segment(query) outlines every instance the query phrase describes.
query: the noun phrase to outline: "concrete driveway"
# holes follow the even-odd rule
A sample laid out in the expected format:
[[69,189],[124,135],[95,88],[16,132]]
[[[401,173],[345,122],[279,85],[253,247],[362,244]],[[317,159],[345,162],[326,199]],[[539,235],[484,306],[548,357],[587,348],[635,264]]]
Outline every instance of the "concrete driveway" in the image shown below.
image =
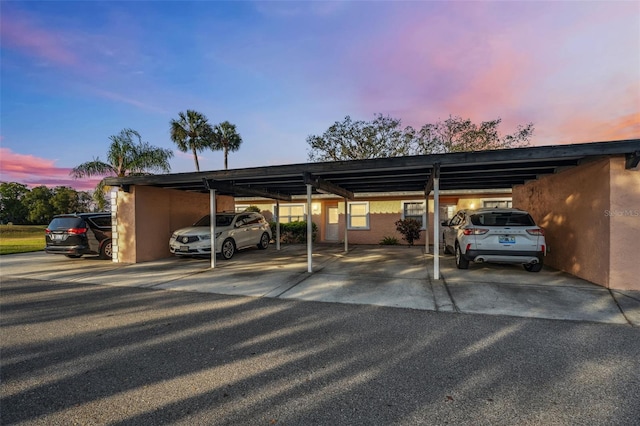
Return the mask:
[[44,280],[151,288],[248,296],[384,306],[436,311],[496,315],[640,325],[640,292],[622,292],[609,290],[572,276],[546,267],[539,273],[530,273],[515,265],[471,265],[470,270],[457,270],[451,256],[441,258],[441,280],[433,280],[433,256],[425,254],[423,247],[387,246],[351,246],[349,253],[344,253],[341,245],[314,245],[314,274],[307,273],[306,245],[287,245],[277,252],[273,246],[264,251],[250,249],[238,253],[229,261],[220,260],[212,271],[208,259],[172,258],[138,264],[119,264],[92,258],[71,259],[41,252],[0,257],[1,275]]

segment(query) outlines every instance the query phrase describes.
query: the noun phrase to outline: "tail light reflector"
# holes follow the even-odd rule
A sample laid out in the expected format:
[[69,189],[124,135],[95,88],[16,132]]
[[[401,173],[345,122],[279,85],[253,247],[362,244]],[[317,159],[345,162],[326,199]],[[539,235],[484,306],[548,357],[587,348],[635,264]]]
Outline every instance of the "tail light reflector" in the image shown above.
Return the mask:
[[465,228],[464,230],[463,228],[463,234],[466,235],[481,235],[486,233],[489,232],[489,229],[474,228],[470,228],[470,229]]
[[471,244],[469,244],[471,243],[467,244],[465,252],[468,252],[471,248]]
[[71,228],[67,230],[68,233],[74,235],[79,235],[84,234],[87,232],[87,228]]

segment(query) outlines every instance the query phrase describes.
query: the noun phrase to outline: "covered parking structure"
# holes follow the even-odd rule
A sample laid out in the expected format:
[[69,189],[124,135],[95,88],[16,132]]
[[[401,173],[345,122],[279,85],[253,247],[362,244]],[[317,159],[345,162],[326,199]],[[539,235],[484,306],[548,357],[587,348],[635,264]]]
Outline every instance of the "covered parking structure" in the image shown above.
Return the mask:
[[[640,139],[628,140],[566,145],[374,159],[270,166],[217,171],[108,178],[106,184],[121,190],[112,192],[112,206],[114,214],[114,261],[137,262],[170,256],[167,246],[169,232],[193,222],[193,214],[201,214],[207,203],[211,213],[231,208],[234,196],[255,196],[290,202],[292,196],[306,195],[310,213],[312,194],[329,193],[351,200],[359,193],[386,193],[400,191],[422,191],[428,200],[430,192],[434,194],[434,223],[438,223],[439,190],[508,189],[513,190],[513,205],[531,212],[538,223],[547,230],[551,252],[547,264],[609,288],[640,290],[635,276],[636,262],[624,254],[637,252],[640,235]],[[313,272],[311,230],[308,231],[308,272]],[[439,279],[439,256],[437,248],[434,252],[434,278]],[[436,225],[427,229],[433,232],[433,246],[439,248],[439,235]],[[167,232],[158,232],[150,227],[158,224]],[[345,228],[345,250],[349,247]]]

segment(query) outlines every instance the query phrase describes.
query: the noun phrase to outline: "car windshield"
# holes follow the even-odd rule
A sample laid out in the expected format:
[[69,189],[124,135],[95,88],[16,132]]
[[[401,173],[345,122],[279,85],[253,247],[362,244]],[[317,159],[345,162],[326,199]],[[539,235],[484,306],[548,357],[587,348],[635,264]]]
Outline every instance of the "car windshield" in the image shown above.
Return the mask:
[[[235,215],[216,215],[216,226],[230,226],[233,221]],[[194,226],[210,226],[210,215],[208,215],[203,217],[194,224]]]
[[480,226],[535,226],[535,223],[529,214],[525,212],[484,212],[470,215],[472,225]]

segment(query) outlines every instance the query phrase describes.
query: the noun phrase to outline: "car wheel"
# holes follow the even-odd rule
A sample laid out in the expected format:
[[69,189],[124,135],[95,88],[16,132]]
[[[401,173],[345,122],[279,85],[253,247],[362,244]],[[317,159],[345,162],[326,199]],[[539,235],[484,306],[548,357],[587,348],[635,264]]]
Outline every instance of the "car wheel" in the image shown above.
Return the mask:
[[224,259],[227,260],[232,258],[235,252],[236,248],[233,239],[229,238],[227,238],[223,243],[222,245],[221,254]]
[[542,270],[543,266],[543,262],[541,260],[539,263],[533,264],[524,264],[523,266],[526,271],[531,272],[539,272]]
[[106,242],[101,245],[99,257],[102,259],[112,259],[112,240],[107,240]]
[[81,253],[80,255],[64,255],[69,258],[73,258],[73,259],[82,257]]
[[263,250],[268,248],[270,242],[270,238],[268,234],[267,232],[263,233],[257,246],[258,248]]
[[455,251],[456,265],[458,269],[468,269],[469,263],[469,261],[465,258],[464,258],[460,248],[459,244],[456,244],[455,249]]

